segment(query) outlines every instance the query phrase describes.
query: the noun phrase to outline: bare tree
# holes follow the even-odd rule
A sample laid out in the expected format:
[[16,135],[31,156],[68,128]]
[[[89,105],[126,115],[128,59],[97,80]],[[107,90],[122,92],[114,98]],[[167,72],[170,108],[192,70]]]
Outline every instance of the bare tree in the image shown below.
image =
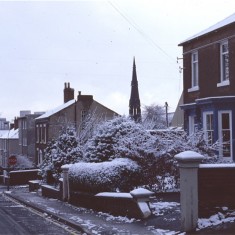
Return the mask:
[[143,111],[143,125],[144,125],[146,129],[159,129],[166,128],[166,119],[165,108],[166,107],[155,104],[152,104],[148,106],[144,106]]
[[79,126],[78,131],[78,136],[80,144],[82,144],[82,145],[86,143],[88,139],[89,139],[93,136],[94,132],[99,124],[106,119],[102,113],[98,113],[95,108],[95,110],[92,111],[87,113]]

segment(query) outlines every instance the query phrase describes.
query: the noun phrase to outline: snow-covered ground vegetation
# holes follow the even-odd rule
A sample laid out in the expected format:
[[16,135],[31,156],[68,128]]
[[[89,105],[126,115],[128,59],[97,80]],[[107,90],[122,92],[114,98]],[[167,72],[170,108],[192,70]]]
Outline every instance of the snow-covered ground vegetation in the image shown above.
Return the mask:
[[203,133],[199,132],[190,137],[183,131],[174,131],[167,129],[155,131],[147,131],[142,124],[137,123],[126,117],[118,117],[99,126],[98,130],[95,134],[87,143],[85,147],[85,160],[89,162],[98,162],[109,161],[115,158],[128,158],[136,162],[141,168],[138,185],[144,185],[150,189],[160,191],[165,191],[178,186],[179,182],[179,173],[177,163],[174,157],[177,154],[184,151],[189,150],[201,153],[205,156],[214,156],[214,148],[206,143],[203,137]]
[[85,160],[89,162],[99,162],[110,161],[116,158],[127,158],[132,160],[136,162],[141,168],[140,174],[138,178],[140,184],[148,184],[150,178],[152,178],[151,173],[151,168],[154,163],[156,149],[157,145],[157,141],[156,137],[155,137],[145,130],[143,126],[126,117],[117,117],[100,125],[97,130],[95,134],[87,143],[85,147]]
[[44,180],[46,179],[48,172],[51,172],[55,180],[58,181],[61,176],[61,166],[67,164],[79,162],[83,157],[83,153],[77,139],[76,134],[73,128],[66,128],[62,133],[57,140],[55,140],[51,141],[46,149],[45,157],[44,160],[40,166],[41,174]]
[[[40,167],[44,179],[49,169],[53,174],[54,178],[59,179],[61,176],[61,165],[81,162],[94,163],[92,168],[90,168],[89,182],[96,182],[90,178],[97,173],[91,173],[97,171],[95,164],[106,162],[110,162],[116,159],[130,159],[138,165],[138,175],[135,182],[131,181],[134,186],[144,186],[151,190],[162,191],[178,188],[179,173],[177,163],[174,156],[179,153],[188,150],[194,151],[200,153],[205,156],[215,156],[214,147],[207,144],[203,137],[203,133],[199,132],[190,137],[183,131],[177,131],[166,129],[149,131],[140,123],[136,123],[128,117],[123,116],[117,117],[111,120],[97,124],[97,126],[92,128],[92,132],[85,133],[83,137],[74,132],[74,130],[68,128],[58,139],[51,142],[46,151],[45,159]],[[89,123],[89,127],[93,126],[94,122]],[[103,179],[104,184],[107,184],[104,177]],[[83,168],[75,168],[80,171]],[[117,179],[115,182],[119,180],[117,175]]]
[[119,158],[108,162],[96,163],[78,163],[69,165],[69,176],[70,186],[72,190],[96,193],[101,192],[106,192],[125,191],[127,192],[133,189],[136,184],[135,182],[139,176],[139,172],[140,168],[135,162],[129,159],[125,158]]

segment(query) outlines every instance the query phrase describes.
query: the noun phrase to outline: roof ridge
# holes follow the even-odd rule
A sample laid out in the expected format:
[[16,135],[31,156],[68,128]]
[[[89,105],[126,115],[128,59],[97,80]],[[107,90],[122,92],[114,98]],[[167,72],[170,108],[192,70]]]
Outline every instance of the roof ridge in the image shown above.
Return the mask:
[[233,13],[233,14],[218,22],[207,28],[192,36],[181,42],[179,45],[180,46],[185,43],[196,38],[200,37],[213,31],[221,28],[232,23],[235,23],[235,13]]

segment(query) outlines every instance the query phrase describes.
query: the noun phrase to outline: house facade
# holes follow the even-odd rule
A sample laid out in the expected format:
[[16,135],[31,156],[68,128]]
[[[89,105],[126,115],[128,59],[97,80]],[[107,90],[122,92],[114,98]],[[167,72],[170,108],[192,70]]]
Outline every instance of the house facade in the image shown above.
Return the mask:
[[9,166],[8,165],[8,158],[12,155],[18,155],[19,153],[19,137],[18,128],[16,129],[13,128],[13,129],[5,131],[1,136],[0,134],[0,166],[5,167]]
[[94,100],[92,95],[82,95],[81,92],[78,93],[77,100],[74,99],[74,89],[70,87],[70,83],[65,83],[64,92],[64,104],[54,109],[49,111],[35,119],[36,135],[35,150],[37,158],[37,163],[39,164],[43,161],[46,147],[51,140],[56,139],[60,135],[62,130],[67,127],[74,127],[78,135],[84,127],[83,124],[89,114],[93,114],[98,118],[104,120],[108,120],[118,115],[117,113],[104,106],[98,102]]
[[219,155],[222,159],[230,161],[235,160],[235,73],[235,14],[234,14],[224,20],[197,34],[180,43],[179,46],[183,46],[183,68],[184,72],[183,79],[183,97],[184,103],[180,106],[184,111],[184,127],[190,135],[197,130],[203,130],[206,140],[211,143],[218,141],[220,144]]
[[35,126],[35,119],[43,114],[42,112],[36,112],[32,114],[31,115],[31,111],[20,111],[20,117],[18,118],[19,136],[19,151],[20,155],[23,155],[27,157],[30,161],[35,162],[36,162],[35,151],[35,135],[36,137],[35,131],[36,133]]

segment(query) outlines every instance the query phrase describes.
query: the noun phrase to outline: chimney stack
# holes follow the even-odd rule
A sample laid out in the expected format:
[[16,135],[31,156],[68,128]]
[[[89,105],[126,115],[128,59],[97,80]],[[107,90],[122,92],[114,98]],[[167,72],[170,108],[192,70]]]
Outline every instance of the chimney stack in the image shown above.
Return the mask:
[[74,89],[72,88],[70,88],[70,83],[68,82],[69,83],[64,83],[65,87],[64,88],[64,103],[65,103],[69,101],[74,99]]

